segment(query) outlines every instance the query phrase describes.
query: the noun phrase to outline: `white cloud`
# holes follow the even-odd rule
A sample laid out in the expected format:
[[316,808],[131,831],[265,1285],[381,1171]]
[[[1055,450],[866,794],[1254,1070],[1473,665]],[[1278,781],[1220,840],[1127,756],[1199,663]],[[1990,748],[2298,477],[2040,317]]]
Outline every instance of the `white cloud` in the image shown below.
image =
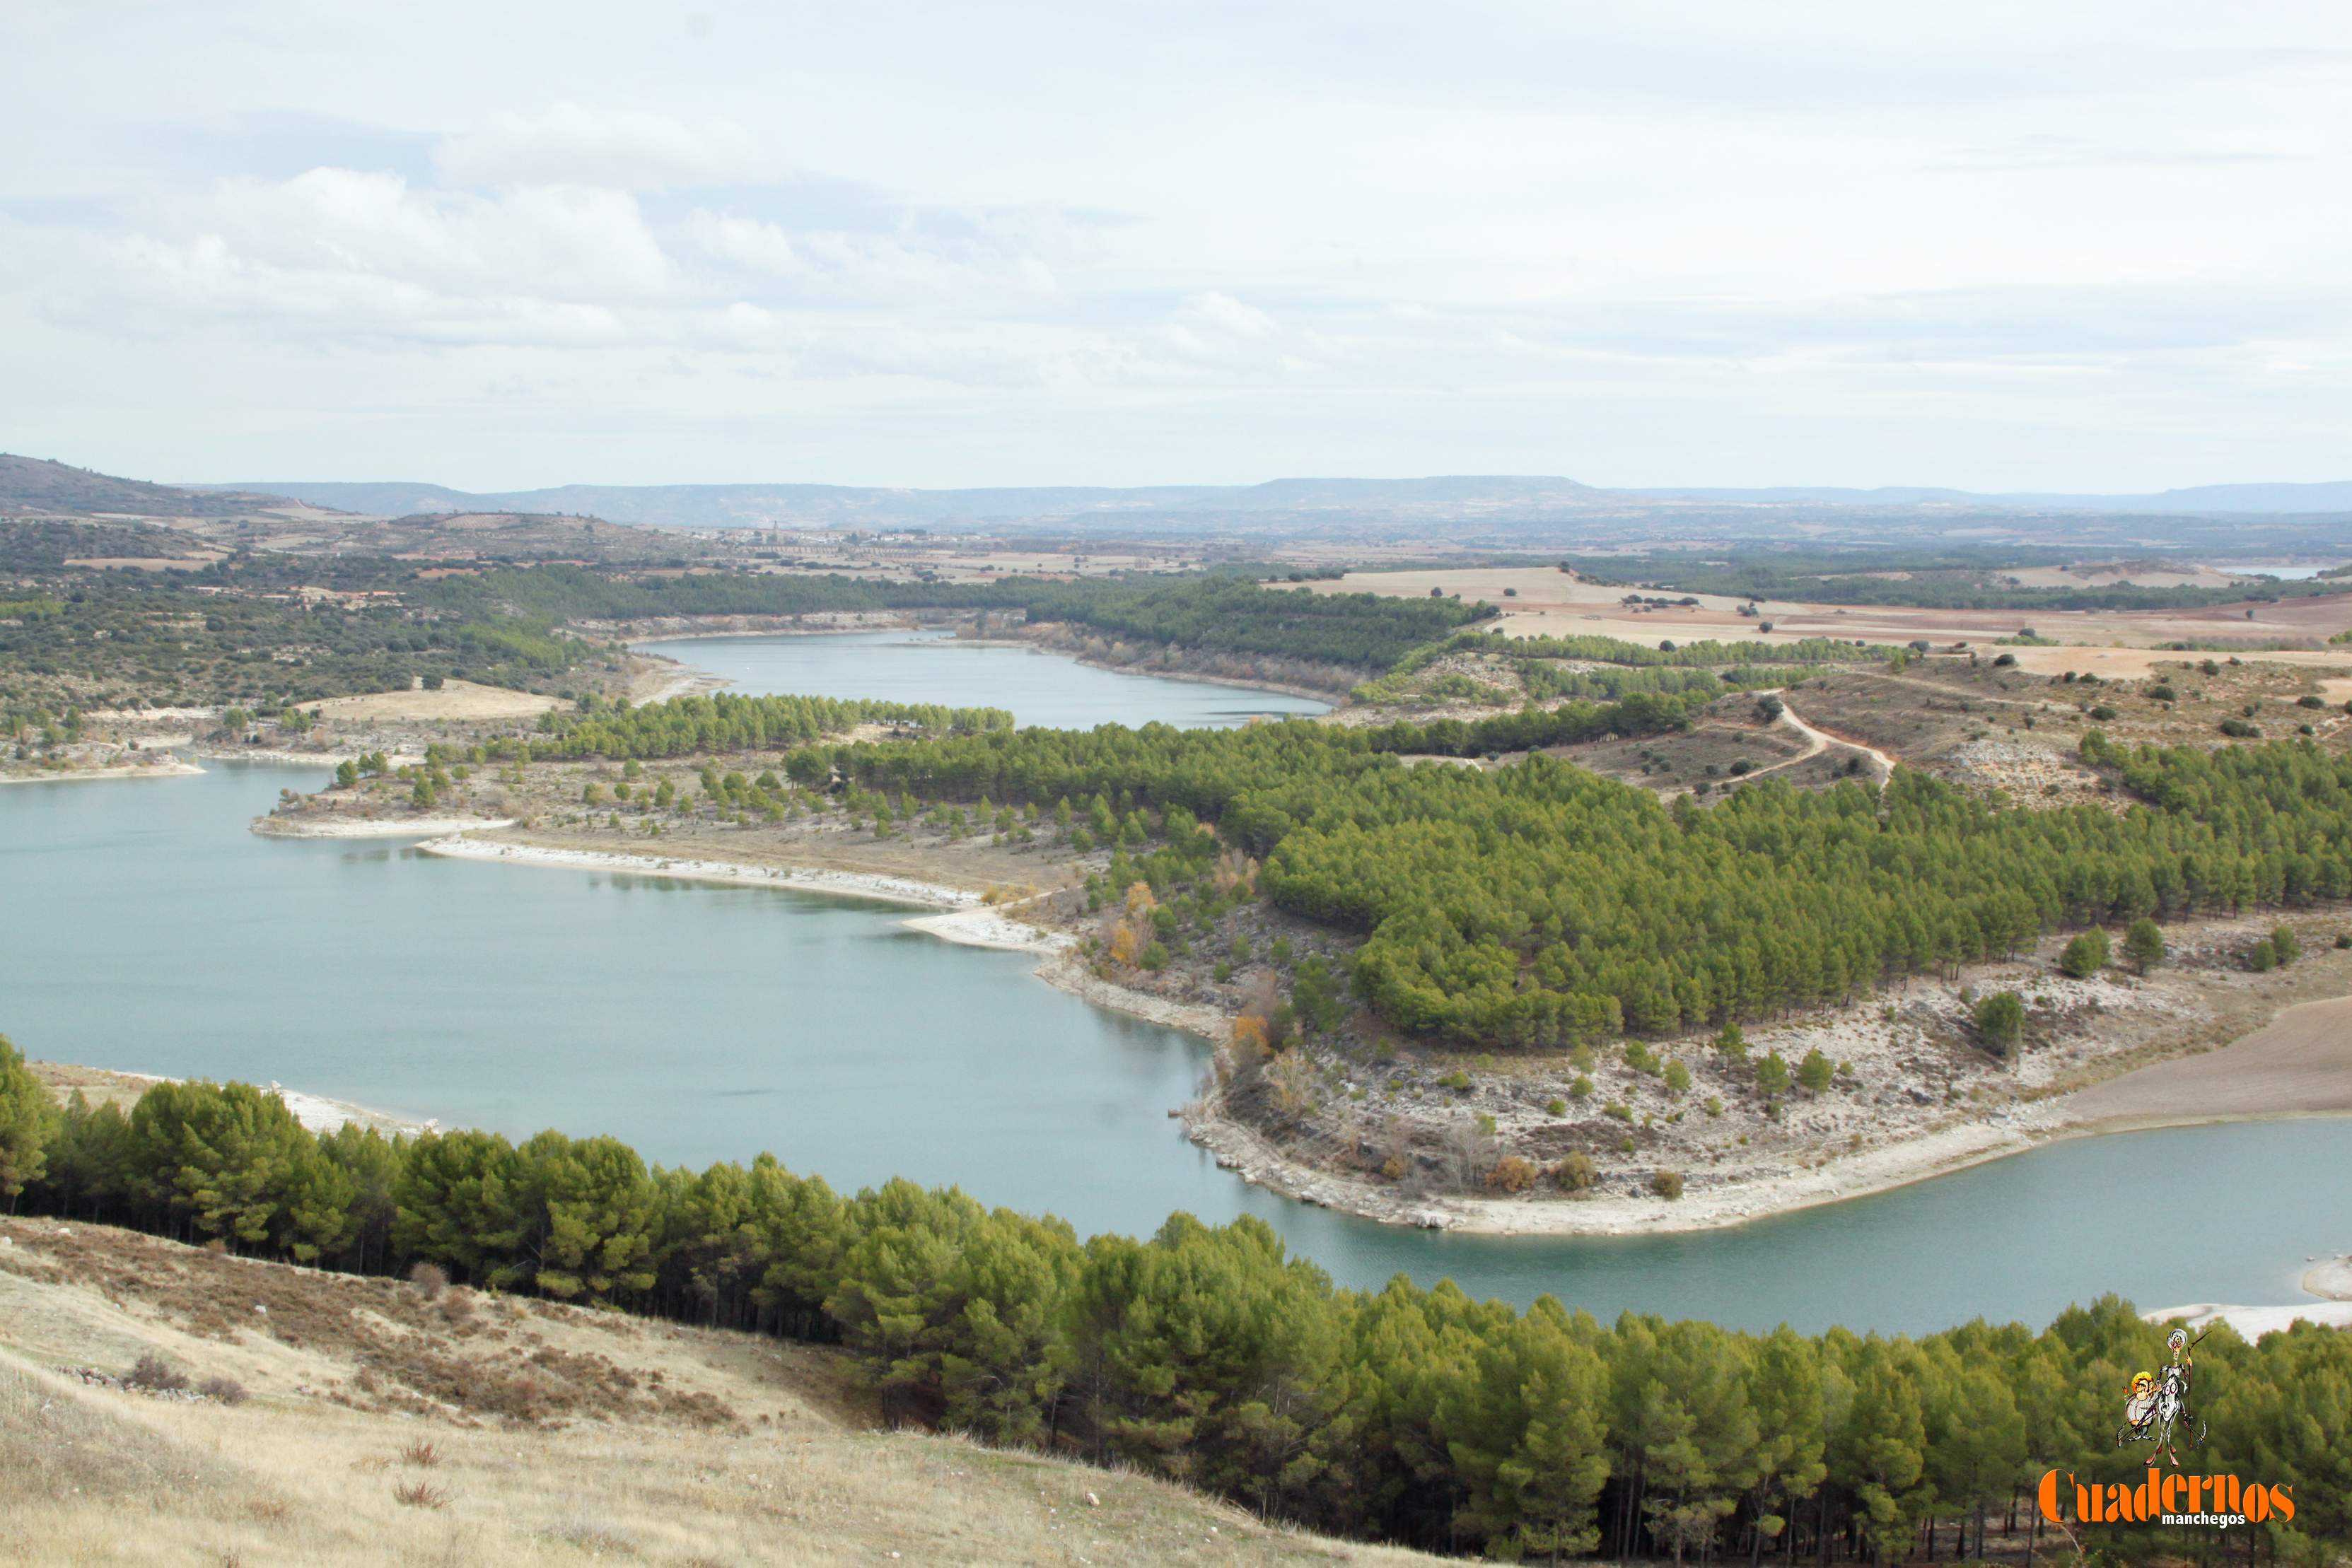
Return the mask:
[[1253,340],[1266,337],[1276,329],[1273,317],[1217,289],[1195,295],[1184,302],[1183,314],[1192,321],[1230,337]]
[[709,256],[753,271],[786,276],[803,270],[789,236],[775,224],[696,209],[687,223],[687,235]]
[[[197,8],[153,7],[131,39],[89,6],[0,15],[11,72],[0,136],[41,156],[0,162],[0,424],[88,461],[189,476],[279,466],[234,455],[306,432],[304,467],[381,466],[332,413],[396,397],[426,472],[443,445],[535,461],[486,437],[475,395],[536,400],[549,429],[667,429],[677,443],[597,444],[587,455],[679,476],[769,471],[782,421],[821,469],[865,412],[882,479],[1238,476],[1297,469],[1565,470],[1622,482],[1937,481],[1998,488],[2336,476],[2352,413],[2352,230],[2326,192],[2352,183],[2352,8],[2305,0],[2224,15],[2186,0],[2094,0],[2053,11],[1923,11],[1841,0],[1766,14],[1723,0],[1664,0],[1649,9],[1365,1],[1340,51],[1311,9],[955,8],[716,7],[706,28],[622,0],[575,0],[561,19],[416,0],[395,30],[294,0],[251,0],[228,29]],[[205,423],[247,448],[187,444],[194,458],[141,463],[137,452]],[[155,400],[133,412],[99,367],[129,368]]]
[[535,114],[503,110],[485,128],[447,138],[434,150],[435,163],[446,180],[460,186],[595,185],[638,192],[728,184],[772,176],[782,171],[756,136],[740,125],[710,120],[692,121],[655,112],[562,101]]
[[380,276],[451,289],[478,289],[592,299],[660,294],[675,283],[675,271],[628,193],[573,186],[526,186],[490,199],[461,193],[413,190],[400,175],[319,167],[286,182],[226,181],[199,210],[203,222],[232,238],[241,252],[291,267]]

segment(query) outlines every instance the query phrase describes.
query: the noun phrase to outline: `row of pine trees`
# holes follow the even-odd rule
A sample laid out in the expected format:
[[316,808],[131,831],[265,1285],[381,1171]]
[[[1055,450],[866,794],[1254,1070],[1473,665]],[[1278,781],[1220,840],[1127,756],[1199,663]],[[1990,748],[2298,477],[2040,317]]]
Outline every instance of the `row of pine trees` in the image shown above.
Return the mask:
[[[1325,1531],[1519,1560],[1610,1554],[1790,1563],[1961,1557],[2005,1529],[2036,1533],[2033,1483],[2052,1467],[2084,1481],[2137,1482],[2151,1453],[2116,1441],[2130,1376],[2163,1364],[2162,1333],[2112,1297],[2066,1312],[2042,1331],[1975,1322],[1923,1338],[1734,1331],[1627,1313],[1607,1326],[1546,1296],[1526,1312],[1398,1279],[1378,1292],[1343,1291],[1253,1218],[1213,1228],[1177,1215],[1149,1240],[1097,1236],[901,1181],[846,1197],[769,1158],[693,1170],[650,1168],[622,1142],[546,1132],[521,1144],[471,1130],[394,1140],[353,1126],[314,1136],[271,1094],[243,1084],[157,1083],[127,1113],[74,1099],[61,1111],[0,1040],[0,1194],[12,1207],[120,1224],[319,1267],[391,1274],[430,1261],[464,1283],[844,1346],[900,1421],[1149,1470]],[[2237,1531],[2098,1526],[2086,1542],[2129,1562],[2163,1552],[2231,1562],[2243,1542],[2284,1561],[2324,1562],[2352,1544],[2352,1335],[2305,1325],[2248,1345],[2221,1327],[2196,1349],[2195,1404],[2210,1434],[2184,1464],[2291,1489],[2296,1513]]]

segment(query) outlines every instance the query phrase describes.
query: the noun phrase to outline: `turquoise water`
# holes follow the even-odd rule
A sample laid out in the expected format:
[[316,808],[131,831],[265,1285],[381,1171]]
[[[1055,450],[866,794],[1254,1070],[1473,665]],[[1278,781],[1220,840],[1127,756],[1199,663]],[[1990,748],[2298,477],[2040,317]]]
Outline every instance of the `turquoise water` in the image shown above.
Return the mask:
[[1682,1237],[1570,1240],[1451,1236],[1384,1228],[1276,1198],[1217,1169],[1164,1114],[1189,1096],[1202,1054],[1192,1039],[1090,1007],[1035,981],[1024,956],[948,946],[903,929],[904,911],[786,893],[437,859],[383,842],[261,841],[245,822],[310,771],[210,763],[206,777],[0,789],[0,1025],[33,1055],[140,1071],[277,1082],[410,1115],[526,1134],[544,1125],[621,1134],[656,1161],[692,1164],[770,1151],[849,1188],[896,1174],[962,1186],[986,1202],[1066,1214],[1082,1230],[1148,1231],[1175,1207],[1213,1218],[1258,1213],[1347,1284],[1374,1286],[1399,1270],[1523,1302],[1545,1290],[1606,1317],[1625,1307],[1740,1324],[1923,1330],[1979,1315],[2034,1321],[2111,1289],[2151,1305],[2198,1300],[2289,1301],[2305,1255],[2352,1248],[2352,1122],[2335,1120],[2185,1129],[2063,1144],[1899,1191],[1728,1230]]
[[[262,841],[246,831],[283,786],[314,788],[320,771],[208,762],[205,777],[0,788],[0,1027],[31,1055],[136,1071],[272,1082],[444,1124],[620,1134],[655,1162],[695,1164],[768,1151],[849,1189],[896,1175],[961,1186],[986,1203],[1064,1214],[1082,1231],[1150,1232],[1173,1208],[1214,1220],[1256,1213],[1346,1285],[1374,1287],[1399,1271],[1523,1303],[1544,1291],[1607,1318],[1626,1308],[1741,1325],[1924,1331],[1978,1316],[2033,1322],[2112,1290],[2149,1306],[2200,1301],[2290,1302],[2305,1256],[2352,1249],[2352,1120],[2242,1124],[2142,1134],[2062,1144],[1902,1190],[1724,1231],[1665,1238],[1554,1239],[1456,1236],[1386,1228],[1276,1198],[1217,1169],[1165,1113],[1190,1097],[1206,1051],[1195,1039],[1086,1005],[1034,980],[1027,956],[949,946],[904,929],[905,911],[786,892],[436,859],[386,841]],[[1109,674],[1024,653],[959,650],[887,655],[999,669],[1016,714],[1036,712],[1055,671]],[[1191,721],[1255,693],[1192,692]],[[708,668],[721,643],[684,644]]]
[[643,643],[636,647],[730,677],[731,690],[750,694],[798,694],[1008,708],[1021,726],[1087,729],[1103,723],[1163,722],[1181,727],[1226,727],[1259,716],[1307,715],[1328,711],[1328,703],[1283,694],[1095,668],[1066,657],[1011,646],[975,646],[940,632],[893,632],[805,636],[750,636]]

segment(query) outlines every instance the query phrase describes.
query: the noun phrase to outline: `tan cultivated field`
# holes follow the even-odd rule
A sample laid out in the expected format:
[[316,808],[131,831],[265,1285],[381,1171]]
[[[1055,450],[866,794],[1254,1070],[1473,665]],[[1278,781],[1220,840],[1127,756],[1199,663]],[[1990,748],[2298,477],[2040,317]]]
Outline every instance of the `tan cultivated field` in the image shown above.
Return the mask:
[[390,721],[482,720],[532,717],[565,705],[557,697],[451,679],[442,688],[383,692],[331,699],[310,705],[322,717],[348,722]]
[[[616,1561],[673,1565],[822,1563],[1402,1564],[1432,1558],[1297,1535],[1156,1479],[876,1427],[866,1396],[838,1355],[780,1342],[450,1289],[431,1296],[415,1287],[228,1258],[131,1233],[0,1218],[0,1564],[409,1564],[532,1565]],[[118,1377],[152,1353],[194,1379],[234,1378],[244,1400],[158,1398],[59,1374],[81,1366]]]
[[[2168,612],[1972,611],[1768,601],[1760,617],[1740,616],[1738,598],[1698,594],[1696,607],[1631,611],[1620,602],[1631,590],[1590,582],[1550,568],[1494,568],[1359,573],[1308,585],[1321,592],[1370,592],[1400,597],[1428,597],[1433,589],[1469,602],[1484,600],[1504,611],[1494,628],[1509,636],[1601,635],[1652,644],[1661,641],[1753,641],[1761,657],[1773,643],[1819,635],[1895,645],[1923,639],[1941,645],[1962,641],[1980,647],[2031,625],[2039,635],[2082,646],[2014,649],[2021,664],[2035,673],[2058,674],[2070,668],[2129,679],[2147,674],[2147,661],[2134,651],[2173,641],[2326,638],[2352,627],[2352,596]],[[2352,648],[2344,652],[2242,653],[2243,659],[2326,667],[2352,664]],[[1775,624],[1770,634],[1759,630],[1763,619]],[[1644,590],[1675,599],[1683,594]]]

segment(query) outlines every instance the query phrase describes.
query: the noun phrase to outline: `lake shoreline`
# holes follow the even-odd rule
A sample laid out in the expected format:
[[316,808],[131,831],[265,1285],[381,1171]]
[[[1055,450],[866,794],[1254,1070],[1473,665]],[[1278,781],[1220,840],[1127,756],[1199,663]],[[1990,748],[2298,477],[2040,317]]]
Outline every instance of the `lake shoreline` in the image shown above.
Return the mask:
[[201,776],[206,770],[190,761],[176,759],[163,762],[70,768],[37,772],[0,772],[0,785],[30,784]]
[[[1189,1136],[1244,1179],[1287,1197],[1378,1221],[1479,1235],[1547,1237],[1658,1235],[1716,1230],[1895,1190],[2058,1143],[2134,1132],[2244,1123],[2352,1117],[2352,996],[2293,1004],[2225,1045],[2133,1068],[2082,1089],[1979,1119],[1956,1122],[1895,1144],[1834,1159],[1823,1166],[1737,1183],[1679,1198],[1618,1197],[1525,1200],[1451,1197],[1404,1197],[1351,1173],[1329,1171],[1298,1161],[1227,1110],[1214,1085],[1183,1113]],[[2324,1276],[2331,1289],[2310,1288],[2315,1296],[2352,1290],[2352,1267]],[[2332,1092],[2313,1097],[2314,1061],[2332,1079]],[[2242,1091],[2235,1103],[2216,1098],[2216,1081],[2232,1082]]]
[[957,912],[986,907],[980,894],[904,877],[804,865],[771,865],[542,845],[521,840],[485,841],[461,831],[427,837],[415,846],[420,852],[442,857],[554,869],[597,871],[850,897],[941,912]]
[[[152,1085],[189,1082],[184,1078],[125,1070],[28,1059],[26,1065],[61,1104],[73,1092],[81,1092],[94,1107],[112,1101],[128,1113],[129,1103]],[[438,1122],[397,1116],[352,1103],[290,1089],[273,1082],[257,1087],[280,1097],[301,1125],[314,1134],[331,1134],[352,1123],[389,1136],[415,1136],[439,1128]]]
[[[1293,1155],[1228,1108],[1213,1072],[1205,1076],[1199,1097],[1168,1113],[1181,1119],[1187,1137],[1243,1180],[1287,1199],[1389,1225],[1476,1235],[1570,1238],[1681,1234],[1715,1230],[1890,1191],[2063,1141],[2159,1128],[2352,1114],[2352,997],[2288,1006],[2224,1046],[2132,1068],[2073,1092],[2011,1105],[1986,1116],[1954,1117],[1909,1137],[1850,1154],[1830,1154],[1818,1164],[1697,1188],[1673,1201],[1644,1193],[1538,1199],[1409,1194],[1352,1171],[1328,1169]],[[580,848],[470,835],[491,821],[389,821],[291,830],[284,837],[415,837],[419,852],[442,857],[764,888],[898,904],[924,912],[902,925],[950,944],[1035,955],[1034,977],[1085,1002],[1223,1046],[1233,1021],[1224,1009],[1161,998],[1102,977],[1080,957],[1076,936],[990,904],[978,893],[914,877],[806,864],[770,863]],[[2275,1067],[2333,1031],[2308,1024],[2314,1008],[2347,1013],[2340,1098],[2314,1105],[2308,1071],[2266,1089],[2249,1065]],[[2215,1079],[2252,1085],[2252,1099],[2216,1100]]]

